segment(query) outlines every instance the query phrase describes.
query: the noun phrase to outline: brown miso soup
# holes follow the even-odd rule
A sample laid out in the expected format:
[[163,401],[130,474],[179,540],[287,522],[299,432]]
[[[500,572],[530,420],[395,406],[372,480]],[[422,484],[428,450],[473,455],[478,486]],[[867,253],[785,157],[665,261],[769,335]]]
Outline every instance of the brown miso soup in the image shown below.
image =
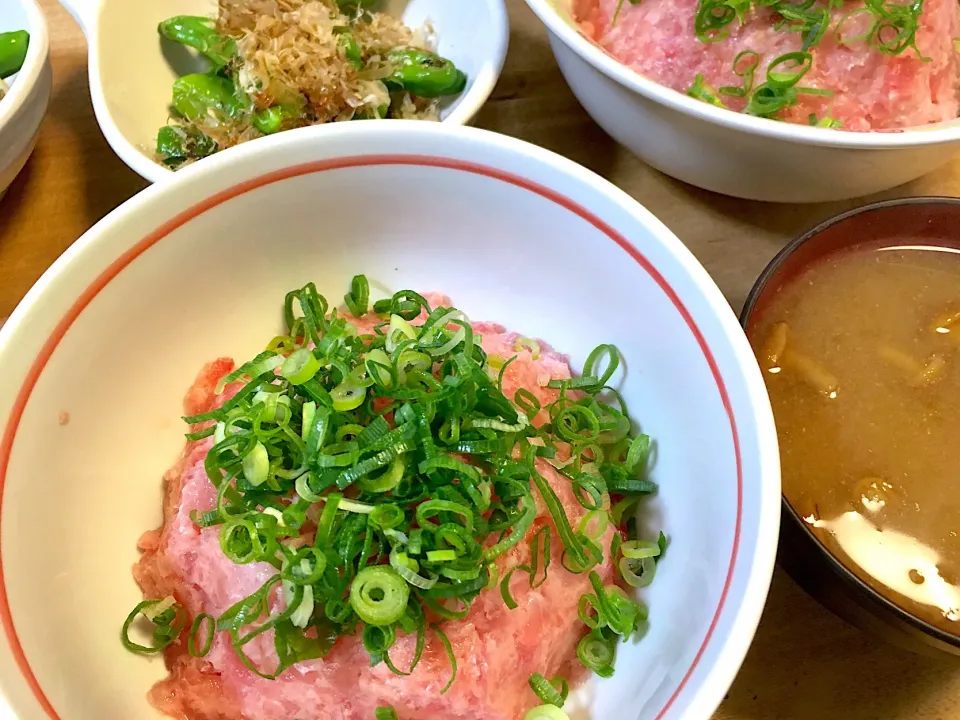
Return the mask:
[[960,250],[904,243],[852,248],[826,256],[788,280],[756,312],[747,330],[770,393],[779,436],[785,497],[815,534],[842,562],[884,596],[916,616],[948,632],[960,635],[960,302]]

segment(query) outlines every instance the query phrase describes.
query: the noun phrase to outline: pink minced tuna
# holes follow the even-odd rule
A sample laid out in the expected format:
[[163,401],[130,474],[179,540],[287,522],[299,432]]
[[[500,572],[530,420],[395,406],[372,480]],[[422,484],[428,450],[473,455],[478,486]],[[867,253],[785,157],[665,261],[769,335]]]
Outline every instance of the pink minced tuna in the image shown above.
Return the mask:
[[[546,582],[532,591],[524,574],[516,574],[511,591],[520,607],[509,611],[497,590],[481,593],[465,619],[444,624],[458,662],[457,680],[445,695],[439,693],[450,677],[450,665],[441,643],[428,632],[425,654],[410,677],[396,676],[382,664],[371,669],[368,655],[357,637],[341,638],[326,659],[298,663],[274,681],[258,678],[242,665],[224,637],[219,637],[210,653],[200,660],[189,656],[183,637],[165,653],[170,676],[155,686],[149,699],[162,712],[181,720],[372,720],[376,706],[392,705],[402,720],[515,720],[539,702],[526,683],[531,673],[575,675],[576,645],[586,630],[577,615],[577,599],[591,588],[585,575],[574,575],[561,568],[561,543],[552,542],[552,560]],[[215,505],[215,492],[202,464],[211,443],[209,439],[188,444],[179,462],[167,473],[163,527],[146,533],[139,543],[144,554],[133,572],[147,597],[175,596],[192,617],[203,611],[215,616],[258,589],[276,571],[268,564],[236,565],[221,553],[217,528],[199,530],[189,517],[192,510],[206,511]],[[522,386],[537,395],[544,406],[556,399],[555,391],[543,387],[550,379],[571,377],[566,359],[543,345],[536,361],[529,350],[515,351],[516,336],[493,324],[483,323],[474,326],[483,336],[483,349],[502,356],[520,355],[505,371],[504,390],[509,398]],[[210,410],[225,400],[215,393],[216,382],[233,368],[233,361],[223,358],[205,366],[185,398],[185,412],[191,414]],[[584,514],[567,481],[542,461],[538,469],[556,490],[573,524]],[[390,655],[398,668],[409,667],[415,638],[400,637]],[[531,559],[529,543],[521,543],[499,561],[500,570]],[[265,642],[246,651],[260,667],[276,665],[274,651]],[[552,520],[538,497],[539,513],[531,534]],[[609,560],[597,569],[606,583],[613,580]],[[363,317],[356,325],[369,325]]]
[[[820,119],[828,116],[840,121],[843,130],[863,131],[907,128],[955,119],[958,115],[958,88],[960,84],[960,67],[954,41],[960,34],[960,7],[955,0],[924,0],[915,42],[927,61],[910,47],[894,57],[869,46],[861,39],[844,44],[839,40],[863,34],[869,27],[860,27],[871,18],[867,13],[849,14],[865,6],[856,2],[844,2],[842,11],[834,10],[832,23],[819,44],[811,51],[814,63],[800,85],[833,91],[832,98],[801,95],[798,104],[776,116],[792,122],[807,123],[811,114]],[[644,0],[635,6],[628,0],[574,0],[576,16],[584,33],[632,69],[674,90],[686,93],[699,73],[712,88],[743,85],[733,71],[733,59],[742,51],[756,51],[762,58],[755,77],[762,83],[768,63],[783,54],[801,50],[801,33],[774,28],[777,16],[771,9],[753,5],[742,25],[736,20],[727,27],[729,38],[706,44],[697,38],[694,27],[699,0]],[[731,109],[743,110],[744,100],[723,98]],[[616,23],[611,22],[617,7],[622,4]],[[840,34],[835,29],[845,16]],[[815,10],[824,4],[818,0]]]

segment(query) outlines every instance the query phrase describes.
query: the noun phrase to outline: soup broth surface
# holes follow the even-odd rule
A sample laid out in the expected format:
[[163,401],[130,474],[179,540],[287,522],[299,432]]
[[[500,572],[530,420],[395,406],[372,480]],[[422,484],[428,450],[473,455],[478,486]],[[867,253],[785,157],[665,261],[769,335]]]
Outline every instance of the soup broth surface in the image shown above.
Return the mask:
[[837,557],[881,593],[915,615],[951,633],[960,634],[960,318],[960,251],[949,248],[903,245],[859,247],[829,256],[785,283],[752,321],[748,334],[762,368],[775,415],[781,451],[784,492],[789,502]]

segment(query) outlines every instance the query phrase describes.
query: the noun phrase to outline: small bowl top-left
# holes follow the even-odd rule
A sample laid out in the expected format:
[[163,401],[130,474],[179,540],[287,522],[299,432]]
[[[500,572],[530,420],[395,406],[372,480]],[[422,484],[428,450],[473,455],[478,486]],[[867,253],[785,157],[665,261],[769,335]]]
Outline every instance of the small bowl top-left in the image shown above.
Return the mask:
[[[184,72],[196,72],[202,68],[173,67],[165,55],[157,30],[158,23],[175,15],[216,16],[217,4],[214,0],[140,0],[134,3],[123,0],[60,0],[82,27],[88,40],[91,96],[99,126],[112,148],[129,167],[149,181],[156,182],[170,177],[174,172],[153,159],[158,129],[168,123],[172,84]],[[441,107],[441,122],[467,125],[487,100],[501,72],[508,46],[509,28],[504,0],[382,0],[375,8],[401,19],[412,29],[429,22],[434,28],[438,53],[454,62],[468,77],[464,91]]]
[[25,164],[35,144],[40,125],[48,105],[52,82],[49,61],[49,44],[47,27],[44,16],[35,0],[0,0],[0,32],[25,30],[31,34],[26,58],[20,71],[6,80],[9,89],[0,101],[0,196],[4,192]]

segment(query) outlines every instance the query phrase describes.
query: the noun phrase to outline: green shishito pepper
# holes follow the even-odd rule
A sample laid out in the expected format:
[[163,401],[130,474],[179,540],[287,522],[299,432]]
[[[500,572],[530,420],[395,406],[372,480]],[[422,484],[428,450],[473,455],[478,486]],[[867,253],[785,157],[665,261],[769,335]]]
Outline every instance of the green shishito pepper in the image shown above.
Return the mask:
[[287,104],[278,104],[265,109],[259,110],[252,114],[251,122],[258,131],[266,135],[273,134],[281,130],[285,123],[301,119],[304,115],[298,107]]
[[219,148],[216,142],[208,136],[196,130],[173,125],[161,127],[157,137],[157,154],[161,156],[165,164],[171,167],[176,167],[191,159],[198,159],[214,154]]
[[404,90],[418,97],[431,98],[458,94],[464,89],[467,80],[466,75],[455,66],[453,62],[429,51],[413,48],[406,48],[390,51],[385,57],[393,67],[393,71],[384,81],[391,90]]
[[236,118],[249,108],[247,100],[239,94],[233,82],[213,73],[200,73],[183,76],[174,83],[172,104],[175,111],[184,118],[196,122],[208,117],[211,111],[222,118],[228,117]]
[[23,30],[0,33],[0,80],[18,72],[24,64],[29,44],[29,33]]
[[158,27],[159,34],[164,38],[193,48],[205,56],[218,68],[224,67],[237,53],[236,43],[233,39],[222,36],[216,31],[214,20],[204,17],[183,15],[170,18],[160,23]]
[[359,44],[350,29],[345,27],[333,29],[338,36],[338,40],[343,49],[346,59],[358,70],[362,69],[363,65],[362,51]]

